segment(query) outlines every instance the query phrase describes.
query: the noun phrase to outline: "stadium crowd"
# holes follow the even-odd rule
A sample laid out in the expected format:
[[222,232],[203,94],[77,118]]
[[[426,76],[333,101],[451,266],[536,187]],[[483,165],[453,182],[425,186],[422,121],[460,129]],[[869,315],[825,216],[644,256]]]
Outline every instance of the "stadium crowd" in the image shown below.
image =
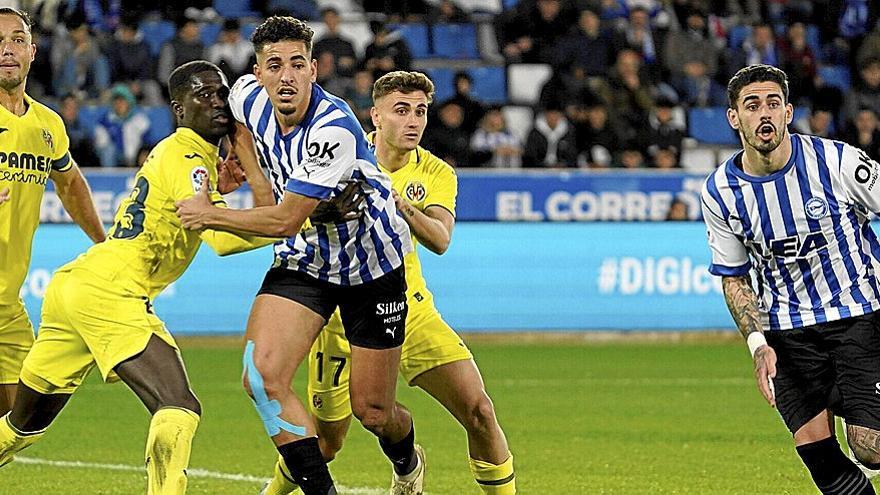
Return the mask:
[[[252,68],[253,52],[248,39],[255,23],[271,14],[290,14],[320,25],[313,51],[321,86],[347,100],[368,131],[373,80],[394,69],[425,70],[430,76],[445,70],[454,75],[448,79],[435,78],[438,94],[423,144],[456,167],[649,168],[681,168],[683,149],[695,146],[688,120],[692,108],[713,109],[720,118],[727,103],[726,82],[735,71],[750,63],[766,63],[785,69],[790,79],[790,101],[798,108],[792,131],[846,140],[880,159],[880,3],[862,0],[504,0],[424,0],[199,0],[194,2],[103,0],[22,0],[16,4],[33,14],[38,51],[28,83],[29,94],[56,107],[68,126],[73,154],[82,166],[138,166],[146,157],[146,150],[173,128],[167,107],[167,78],[173,67],[198,58],[218,63],[232,81]],[[473,40],[475,57],[469,60],[431,57],[446,48],[441,38],[429,38],[427,52],[413,44],[412,33],[433,32],[446,25],[477,26]],[[551,68],[544,79],[532,73],[531,80],[544,80],[526,113],[512,112],[508,96],[522,80],[511,77],[510,66]],[[507,67],[505,89],[476,93],[475,69]],[[370,37],[359,43],[349,35],[357,31]],[[730,132],[728,147],[736,147],[736,137]]]

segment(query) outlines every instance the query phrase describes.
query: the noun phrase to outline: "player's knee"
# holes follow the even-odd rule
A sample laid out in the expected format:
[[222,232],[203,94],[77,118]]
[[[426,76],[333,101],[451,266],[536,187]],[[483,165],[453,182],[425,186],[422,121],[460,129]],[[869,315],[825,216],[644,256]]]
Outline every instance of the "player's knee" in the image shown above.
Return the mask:
[[496,427],[497,421],[493,404],[490,398],[484,392],[477,401],[469,406],[465,420],[464,427],[469,431],[480,435],[488,433]]
[[374,404],[365,404],[357,405],[353,404],[353,413],[363,426],[364,428],[377,435],[381,436],[386,426],[391,423],[393,412],[392,408]]

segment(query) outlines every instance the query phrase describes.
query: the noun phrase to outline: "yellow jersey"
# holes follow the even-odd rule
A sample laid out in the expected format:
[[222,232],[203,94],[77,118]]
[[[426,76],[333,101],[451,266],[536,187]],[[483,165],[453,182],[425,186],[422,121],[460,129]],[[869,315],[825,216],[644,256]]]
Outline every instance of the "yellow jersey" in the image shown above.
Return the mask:
[[0,206],[0,311],[4,306],[19,305],[19,293],[27,273],[30,260],[33,237],[40,220],[40,209],[45,188],[51,171],[66,171],[74,166],[69,153],[69,140],[62,119],[52,110],[24,94],[27,110],[20,117],[0,105],[0,190],[10,188],[10,199]]
[[176,213],[175,202],[190,197],[204,187],[209,187],[212,203],[225,208],[225,201],[216,190],[219,149],[188,128],[179,127],[174,133],[156,145],[135,178],[134,187],[129,197],[120,204],[106,241],[95,245],[75,260],[62,267],[58,272],[83,270],[131,294],[152,299],[183,274],[195,256],[202,240],[220,255],[232,254],[270,244],[273,239],[241,235],[208,229],[197,231],[184,229]]
[[[415,207],[422,211],[431,206],[438,206],[447,210],[455,217],[457,189],[457,176],[453,168],[444,161],[418,145],[410,154],[409,160],[406,165],[394,172],[390,172],[379,164],[383,171],[391,177],[393,189]],[[427,288],[426,280],[423,275],[417,251],[413,251],[405,255],[404,259],[407,287],[407,298],[415,298],[419,302],[434,298]],[[413,246],[417,241],[416,236],[412,234]]]

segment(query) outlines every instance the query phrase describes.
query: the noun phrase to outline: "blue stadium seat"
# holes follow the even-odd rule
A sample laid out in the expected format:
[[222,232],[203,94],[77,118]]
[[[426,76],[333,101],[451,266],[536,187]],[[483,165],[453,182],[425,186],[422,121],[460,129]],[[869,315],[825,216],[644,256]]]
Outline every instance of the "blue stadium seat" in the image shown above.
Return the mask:
[[725,107],[709,107],[707,108],[691,108],[688,113],[688,129],[689,135],[701,143],[725,145],[739,145],[740,141],[734,130],[730,127],[727,120]]
[[418,59],[431,58],[432,52],[430,48],[428,32],[427,26],[423,24],[411,23],[407,24],[391,25],[387,27],[392,30],[398,32],[407,43],[413,58]]
[[250,0],[214,0],[213,4],[214,8],[222,17],[227,18],[255,17],[259,15],[258,13],[250,9]]
[[816,59],[820,59],[822,55],[822,49],[820,31],[817,25],[810,24],[806,26],[806,42],[812,51]]
[[168,107],[164,106],[143,107],[143,109],[150,120],[151,124],[144,137],[144,144],[151,147],[169,135],[174,131],[174,123],[172,115]]
[[205,47],[209,47],[214,44],[217,40],[220,32],[222,28],[222,24],[216,23],[208,23],[202,25],[201,29],[200,38]]
[[455,72],[453,69],[445,68],[434,68],[426,70],[427,74],[431,79],[435,87],[434,103],[440,103],[448,99],[454,95],[454,76]]
[[159,20],[161,21],[150,21],[142,22],[139,27],[145,42],[148,46],[151,54],[155,56],[159,55],[162,45],[174,37],[176,33],[175,25],[169,21]]
[[751,27],[742,25],[738,25],[731,28],[728,34],[728,47],[734,49],[739,48],[743,43],[747,39],[751,33]]
[[821,66],[818,71],[819,75],[824,81],[825,85],[837,88],[845,92],[849,90],[851,83],[849,68],[845,66]]
[[109,110],[109,106],[82,106],[79,111],[79,118],[84,127],[93,131],[101,119]]
[[479,59],[479,54],[477,44],[477,35],[475,26],[472,24],[438,24],[433,26],[432,32],[433,38],[434,55],[441,58],[460,59]]
[[254,32],[259,25],[255,23],[248,23],[241,26],[241,34],[242,38],[249,41]]
[[472,93],[475,99],[487,104],[501,104],[507,102],[507,90],[506,71],[504,67],[482,67],[468,70],[473,80],[473,86]]
[[502,5],[504,10],[511,10],[515,8],[519,2],[519,0],[502,0]]

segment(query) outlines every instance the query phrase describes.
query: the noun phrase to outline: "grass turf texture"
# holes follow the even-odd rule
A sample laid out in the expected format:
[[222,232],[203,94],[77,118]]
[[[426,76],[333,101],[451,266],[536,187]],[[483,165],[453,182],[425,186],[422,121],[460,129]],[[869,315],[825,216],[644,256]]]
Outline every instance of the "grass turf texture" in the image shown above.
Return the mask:
[[[633,343],[529,342],[521,343],[471,343],[515,456],[518,486],[522,494],[663,493],[817,494],[795,452],[790,438],[778,415],[763,402],[753,382],[747,351],[741,343]],[[233,341],[187,340],[181,342],[193,385],[206,411],[195,439],[191,467],[226,473],[269,476],[276,454],[240,384],[241,350]],[[149,415],[122,384],[102,385],[93,375],[75,396],[42,441],[23,453],[23,457],[141,466]],[[400,383],[397,396],[415,413],[417,441],[426,447],[428,463],[426,490],[432,494],[479,494],[467,468],[466,437],[456,422],[426,394]],[[136,494],[146,489],[142,473],[14,463],[0,470],[0,494],[74,493],[79,494]],[[353,424],[346,446],[330,467],[337,484],[347,487],[378,489],[387,488],[391,471],[375,440],[357,424]],[[259,483],[190,477],[188,494],[257,494]],[[304,389],[301,370],[296,389]]]

